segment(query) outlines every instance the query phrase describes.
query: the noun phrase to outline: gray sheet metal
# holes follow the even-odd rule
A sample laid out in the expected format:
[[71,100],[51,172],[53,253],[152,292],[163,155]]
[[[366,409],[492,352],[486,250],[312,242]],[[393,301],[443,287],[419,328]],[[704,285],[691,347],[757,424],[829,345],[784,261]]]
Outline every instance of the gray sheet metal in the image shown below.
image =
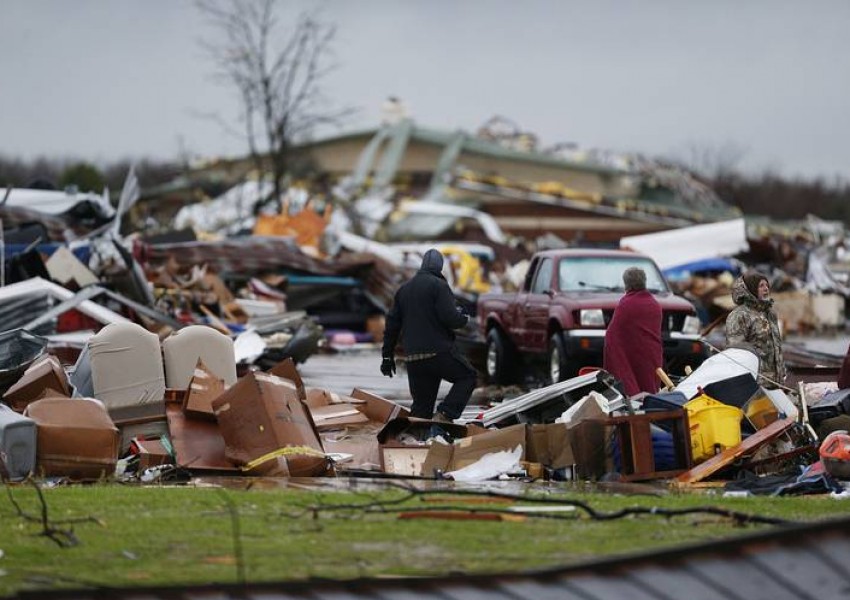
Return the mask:
[[582,375],[542,388],[538,389],[504,402],[495,407],[484,412],[481,419],[483,427],[487,427],[516,419],[518,415],[549,402],[559,401],[569,404],[579,400],[585,395],[592,391],[602,392],[611,401],[622,397],[611,385],[613,381],[610,375],[603,371],[595,371],[586,375]]
[[176,330],[182,328],[184,324],[166,314],[143,305],[114,292],[98,286],[88,286],[80,291],[71,298],[62,302],[47,312],[33,319],[23,326],[24,329],[33,330],[54,319],[63,313],[85,302],[104,294],[111,299],[157,322],[165,324]]
[[35,327],[28,328],[24,327],[38,317],[48,312],[52,304],[52,298],[45,294],[30,294],[7,300],[0,305],[0,331],[4,331],[19,328],[24,328],[39,335],[47,335],[55,331],[55,318],[41,319]]

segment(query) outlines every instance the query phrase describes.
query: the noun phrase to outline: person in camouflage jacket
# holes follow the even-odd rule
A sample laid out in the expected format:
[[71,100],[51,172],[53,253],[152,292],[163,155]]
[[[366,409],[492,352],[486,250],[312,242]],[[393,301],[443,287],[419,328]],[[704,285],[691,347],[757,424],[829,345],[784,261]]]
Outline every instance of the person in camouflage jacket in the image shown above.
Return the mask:
[[729,313],[726,322],[726,331],[727,347],[747,347],[752,349],[760,360],[759,373],[761,377],[760,385],[767,388],[775,388],[784,381],[786,373],[781,344],[781,338],[777,318],[773,308],[773,301],[770,297],[769,282],[765,276],[757,272],[751,272],[743,275],[736,280],[732,287],[732,299],[738,306]]

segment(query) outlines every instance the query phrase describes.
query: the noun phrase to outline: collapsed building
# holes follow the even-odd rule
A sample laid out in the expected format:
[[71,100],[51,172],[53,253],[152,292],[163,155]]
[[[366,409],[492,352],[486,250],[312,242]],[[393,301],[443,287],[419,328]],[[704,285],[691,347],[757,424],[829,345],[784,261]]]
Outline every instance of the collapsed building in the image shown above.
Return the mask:
[[[120,236],[123,213],[110,214],[106,207],[37,213],[16,204],[0,206],[5,236],[13,236],[0,289],[4,398],[3,443],[26,449],[8,472],[86,479],[136,472],[204,472],[277,476],[381,473],[405,477],[484,477],[457,473],[492,454],[503,453],[483,474],[562,479],[616,476],[629,481],[664,479],[689,484],[727,475],[742,462],[763,472],[817,462],[817,424],[847,415],[844,401],[825,388],[771,395],[745,377],[711,395],[708,386],[746,375],[726,364],[696,387],[684,380],[655,398],[624,398],[608,374],[598,370],[482,408],[480,417],[444,426],[408,418],[405,408],[368,390],[334,391],[304,386],[295,367],[326,346],[377,343],[394,290],[418,265],[417,254],[434,244],[457,256],[450,278],[460,301],[470,302],[493,286],[507,288],[523,278],[522,263],[533,249],[556,246],[638,244],[637,237],[668,234],[695,235],[693,228],[734,225],[730,245],[710,248],[711,256],[688,256],[689,283],[702,275],[718,284],[701,294],[692,282],[681,289],[704,302],[706,325],[723,317],[723,275],[751,253],[752,264],[783,267],[789,292],[831,291],[841,302],[809,302],[812,327],[843,326],[843,288],[838,270],[811,248],[828,233],[809,224],[821,236],[779,246],[779,255],[762,251],[781,235],[768,229],[761,235],[704,185],[677,168],[644,159],[616,160],[569,151],[537,151],[533,141],[505,144],[504,136],[434,131],[406,119],[375,129],[313,142],[299,148],[317,176],[312,184],[294,184],[280,203],[268,202],[271,188],[248,160],[214,161],[129,203],[129,236]],[[93,455],[80,457],[67,451],[97,425]],[[802,366],[823,367],[823,357],[799,351]],[[170,348],[197,337],[178,365]],[[103,366],[123,355],[136,369]],[[835,380],[837,364],[815,376]],[[104,374],[112,371],[129,379],[116,383]],[[149,348],[145,356],[132,357],[132,347]],[[267,433],[256,439],[246,433],[259,428]],[[681,262],[664,261],[671,274]],[[695,438],[693,422],[704,428]]]

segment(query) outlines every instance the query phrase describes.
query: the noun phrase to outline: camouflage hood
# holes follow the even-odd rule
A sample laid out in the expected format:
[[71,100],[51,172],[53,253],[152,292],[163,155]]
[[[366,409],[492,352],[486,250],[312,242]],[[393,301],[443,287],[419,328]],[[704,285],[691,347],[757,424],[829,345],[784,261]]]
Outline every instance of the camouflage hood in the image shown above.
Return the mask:
[[732,299],[736,305],[746,305],[758,310],[767,311],[771,309],[774,303],[773,299],[761,300],[751,293],[744,281],[743,277],[738,277],[735,281],[732,287],[731,292]]

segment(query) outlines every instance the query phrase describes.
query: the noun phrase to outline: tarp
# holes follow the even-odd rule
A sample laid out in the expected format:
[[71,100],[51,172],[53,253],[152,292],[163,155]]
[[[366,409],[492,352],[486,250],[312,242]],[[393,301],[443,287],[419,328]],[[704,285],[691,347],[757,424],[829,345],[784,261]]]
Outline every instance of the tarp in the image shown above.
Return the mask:
[[722,272],[727,271],[731,273],[735,276],[739,275],[740,269],[735,262],[727,258],[708,258],[680,265],[666,269],[661,270],[667,280],[674,280],[686,278],[695,273],[708,272]]
[[743,218],[722,222],[700,225],[641,235],[622,237],[619,247],[643,253],[653,258],[662,270],[669,269],[704,259],[733,256],[748,249],[745,222]]

